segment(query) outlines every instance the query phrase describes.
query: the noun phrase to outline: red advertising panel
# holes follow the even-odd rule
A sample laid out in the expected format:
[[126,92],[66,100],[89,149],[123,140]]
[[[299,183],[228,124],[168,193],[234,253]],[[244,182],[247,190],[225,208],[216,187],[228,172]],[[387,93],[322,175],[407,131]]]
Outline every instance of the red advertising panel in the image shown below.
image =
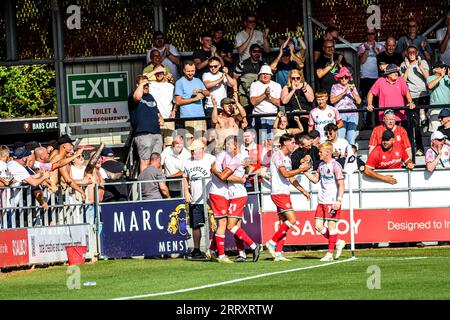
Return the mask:
[[28,245],[28,231],[25,229],[17,229],[15,230],[8,230],[0,231],[0,267],[26,265],[29,263]]
[[[409,208],[407,209],[393,209],[359,210],[354,210],[355,232],[355,242],[360,243],[393,242],[450,241],[450,208]],[[299,224],[292,229],[288,234],[286,244],[291,245],[314,244],[324,244],[328,242],[324,237],[316,232],[314,228],[314,212],[308,211],[306,212],[296,212],[297,219]],[[262,231],[263,244],[270,239],[278,227],[278,218],[276,213],[268,213],[262,213]],[[343,239],[350,243],[349,210],[341,211],[341,219],[338,223],[339,234],[339,238]]]

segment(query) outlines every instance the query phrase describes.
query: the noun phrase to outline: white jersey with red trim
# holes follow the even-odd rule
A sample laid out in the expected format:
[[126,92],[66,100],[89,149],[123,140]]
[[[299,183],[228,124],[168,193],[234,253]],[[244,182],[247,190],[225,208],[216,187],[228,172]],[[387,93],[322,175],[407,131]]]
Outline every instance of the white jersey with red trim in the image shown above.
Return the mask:
[[318,195],[318,204],[332,204],[337,201],[338,193],[338,181],[344,179],[343,170],[342,166],[333,158],[332,161],[328,164],[323,161],[320,163],[317,172],[319,173],[320,183],[320,189]]
[[280,194],[290,194],[289,187],[290,183],[289,179],[286,178],[281,175],[279,168],[283,166],[285,167],[287,171],[292,170],[292,166],[291,159],[288,155],[285,155],[279,150],[272,155],[270,162],[271,189],[271,195]]
[[[214,174],[211,174],[211,185],[209,193],[221,196],[227,199],[229,199],[228,183],[221,180]],[[230,154],[225,151],[221,151],[216,157],[215,165],[218,172],[222,172],[226,168],[233,158]]]
[[[232,175],[241,178],[245,176],[245,169],[243,165],[243,160],[244,162],[245,156],[241,153],[239,153],[231,160],[227,167],[233,171]],[[228,182],[229,198],[234,199],[248,196],[247,195],[247,191],[243,183],[232,182]]]

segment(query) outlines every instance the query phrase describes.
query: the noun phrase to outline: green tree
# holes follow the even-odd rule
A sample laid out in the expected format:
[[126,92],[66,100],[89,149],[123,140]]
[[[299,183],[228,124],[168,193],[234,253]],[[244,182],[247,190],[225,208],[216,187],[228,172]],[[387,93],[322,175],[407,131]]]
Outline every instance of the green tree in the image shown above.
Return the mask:
[[24,66],[20,66],[0,67],[0,117],[4,118],[19,117],[25,117],[45,115],[56,115],[56,109],[55,71],[51,67],[44,65],[38,65]]

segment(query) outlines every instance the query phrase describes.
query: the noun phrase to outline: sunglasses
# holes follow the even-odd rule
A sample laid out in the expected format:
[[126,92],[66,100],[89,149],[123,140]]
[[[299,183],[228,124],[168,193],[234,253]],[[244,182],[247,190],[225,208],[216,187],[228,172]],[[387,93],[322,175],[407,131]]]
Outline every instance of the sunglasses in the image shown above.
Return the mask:
[[300,77],[291,77],[291,80],[299,80],[302,78]]
[[347,76],[344,76],[339,79],[349,80],[350,78]]
[[446,139],[441,138],[443,139],[433,139],[438,141],[441,142],[442,142]]
[[408,55],[417,54],[417,52],[415,51],[408,51],[408,53],[407,51]]
[[216,68],[220,67],[220,65],[209,65],[210,68]]
[[330,136],[334,133],[332,132],[325,132],[326,137],[327,136]]
[[261,53],[261,51],[259,50],[253,50],[252,53]]

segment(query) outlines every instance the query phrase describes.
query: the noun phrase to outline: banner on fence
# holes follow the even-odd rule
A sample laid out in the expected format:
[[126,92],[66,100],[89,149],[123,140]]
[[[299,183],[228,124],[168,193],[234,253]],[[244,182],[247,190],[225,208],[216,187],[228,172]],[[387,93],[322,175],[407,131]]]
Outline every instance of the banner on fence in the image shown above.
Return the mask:
[[29,261],[28,246],[28,234],[26,229],[16,229],[14,230],[8,230],[0,231],[0,267],[16,266],[21,265],[27,265]]
[[163,254],[182,253],[186,253],[188,248],[187,236],[188,234],[186,222],[185,207],[184,201],[176,200],[163,200],[157,201],[111,204],[101,204],[101,218],[102,224],[101,241],[102,245],[101,254],[106,257],[116,258],[136,256],[158,256]]
[[85,224],[81,225],[51,226],[48,227],[30,228],[28,230],[29,256],[29,264],[46,263],[50,263],[63,261],[67,261],[67,256],[65,247],[74,245],[87,246],[86,258],[92,258],[92,248],[94,242],[93,235],[90,233],[92,229],[89,224]]
[[[366,210],[355,210],[354,218],[355,224],[355,243],[397,242],[445,241],[450,241],[450,208],[409,208],[407,209],[388,209]],[[295,212],[299,225],[293,227],[287,236],[286,245],[321,244],[327,243],[327,240],[314,229],[314,212],[310,211],[304,212]],[[268,241],[278,228],[278,218],[276,213],[268,213],[262,213],[262,234],[263,242]],[[350,238],[349,210],[341,211],[341,220],[337,223],[339,237],[349,242]]]

